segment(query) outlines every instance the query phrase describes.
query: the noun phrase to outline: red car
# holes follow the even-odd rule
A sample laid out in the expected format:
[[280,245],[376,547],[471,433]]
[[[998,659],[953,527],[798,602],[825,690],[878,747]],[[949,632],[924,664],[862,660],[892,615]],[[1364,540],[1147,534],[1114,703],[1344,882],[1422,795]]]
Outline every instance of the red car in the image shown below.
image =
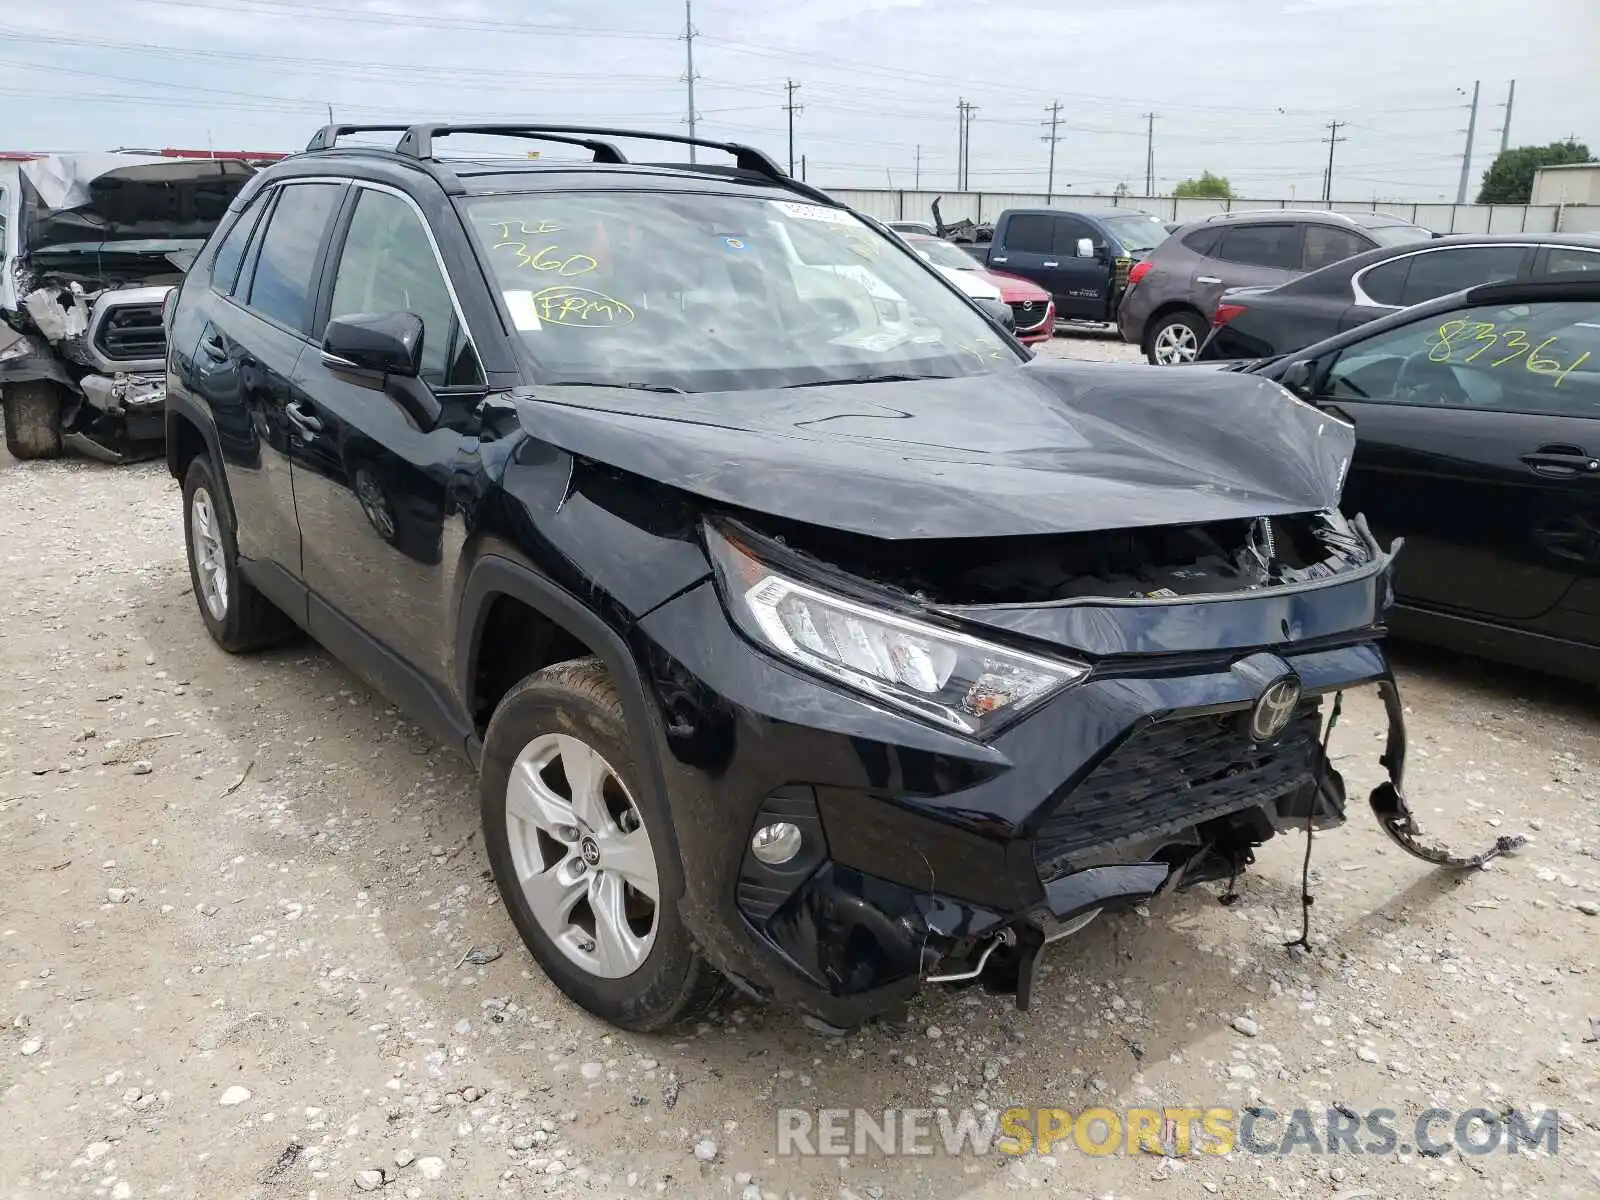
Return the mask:
[[988,283],[999,290],[1002,298],[1011,308],[1015,317],[1017,338],[1025,343],[1032,344],[1050,339],[1054,333],[1055,313],[1052,296],[1033,282],[1017,276],[989,270],[956,244],[939,238],[913,234],[902,234],[906,241],[932,265],[946,272],[962,272]]

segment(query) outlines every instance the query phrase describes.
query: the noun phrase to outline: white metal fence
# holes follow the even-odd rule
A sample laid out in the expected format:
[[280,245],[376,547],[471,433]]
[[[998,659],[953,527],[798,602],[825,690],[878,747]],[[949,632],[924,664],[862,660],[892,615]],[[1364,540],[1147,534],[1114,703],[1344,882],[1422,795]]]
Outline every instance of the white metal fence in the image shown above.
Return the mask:
[[[1330,207],[1345,212],[1382,212],[1410,221],[1439,233],[1600,232],[1600,205],[1492,205],[1392,202],[1365,203],[1337,202],[1325,207],[1316,201],[1241,198],[1230,201],[1185,198],[1066,194],[1056,196],[1048,203],[1060,209],[1122,207],[1151,213],[1166,221],[1189,221],[1227,210]],[[941,197],[940,210],[947,223],[967,218],[977,221],[993,221],[1003,209],[1046,206],[1044,193],[963,192],[830,188],[830,195],[879,220],[932,220],[932,201]]]

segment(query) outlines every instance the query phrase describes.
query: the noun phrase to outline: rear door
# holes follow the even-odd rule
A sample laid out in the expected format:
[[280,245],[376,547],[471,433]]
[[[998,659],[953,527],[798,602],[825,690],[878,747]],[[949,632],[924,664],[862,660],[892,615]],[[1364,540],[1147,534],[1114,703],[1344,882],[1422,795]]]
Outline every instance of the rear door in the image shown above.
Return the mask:
[[[1046,285],[1055,297],[1058,316],[1066,319],[1105,320],[1112,276],[1104,237],[1087,221],[1074,215],[1058,215],[1052,220],[1052,256],[1044,265],[1051,273],[1051,283]],[[1087,256],[1079,256],[1080,243],[1087,241],[1092,252]]]
[[1353,279],[1354,305],[1344,321],[1347,329],[1396,309],[1407,307],[1478,285],[1530,276],[1532,269],[1534,248],[1531,244],[1490,243],[1422,249],[1375,265],[1357,273]]
[[1549,246],[1540,248],[1537,252],[1532,273],[1537,276],[1600,271],[1600,248]]
[[1341,350],[1318,386],[1318,400],[1354,422],[1358,444],[1342,507],[1365,514],[1382,540],[1403,535],[1407,541],[1398,561],[1396,587],[1402,603],[1532,627],[1556,607],[1577,578],[1595,575],[1600,556],[1600,304],[1568,301],[1462,309],[1384,331]]
[[226,235],[214,262],[211,286],[215,294],[193,353],[193,389],[214,414],[236,519],[238,551],[242,559],[279,568],[293,578],[301,577],[300,541],[289,464],[291,426],[288,415],[296,366],[308,346],[313,285],[345,184],[329,182],[288,182],[261,194]]
[[[1059,259],[1053,254],[1053,214],[1046,212],[1015,212],[1006,218],[990,251],[988,262],[997,269],[1026,278],[1053,293]],[[1060,312],[1060,297],[1056,303]]]
[[1293,221],[1278,222],[1254,222],[1228,226],[1210,256],[1199,261],[1191,278],[1191,295],[1197,307],[1208,318],[1212,316],[1222,292],[1229,287],[1258,285],[1277,286],[1300,274],[1302,253],[1300,225]]

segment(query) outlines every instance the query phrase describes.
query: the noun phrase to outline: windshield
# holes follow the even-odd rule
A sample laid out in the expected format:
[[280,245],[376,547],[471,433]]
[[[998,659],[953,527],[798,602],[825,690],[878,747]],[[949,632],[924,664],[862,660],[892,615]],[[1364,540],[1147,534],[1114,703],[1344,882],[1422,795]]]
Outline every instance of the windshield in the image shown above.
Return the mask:
[[1128,252],[1140,252],[1150,250],[1170,236],[1164,223],[1154,216],[1140,213],[1101,219],[1102,223]]
[[971,375],[1017,365],[1021,357],[984,317],[923,263],[843,210],[824,206],[721,194],[604,191],[485,196],[465,201],[468,218],[523,343],[551,381],[657,386],[694,391],[754,389],[878,377]]
[[974,258],[953,244],[939,240],[918,240],[911,243],[912,247],[921,255],[936,266],[948,269],[968,271],[978,270],[978,264]]
[[1367,226],[1365,231],[1383,246],[1396,246],[1420,241],[1431,240],[1433,236],[1432,232],[1422,227],[1410,225]]

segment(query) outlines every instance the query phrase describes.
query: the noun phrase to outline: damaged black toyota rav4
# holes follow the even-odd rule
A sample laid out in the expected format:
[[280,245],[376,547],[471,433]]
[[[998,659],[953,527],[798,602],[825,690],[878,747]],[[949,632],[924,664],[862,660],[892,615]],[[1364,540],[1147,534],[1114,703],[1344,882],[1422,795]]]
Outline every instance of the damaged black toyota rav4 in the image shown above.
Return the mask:
[[[1041,948],[1102,912],[1239,871],[1275,833],[1339,825],[1346,800],[1321,734],[1341,690],[1377,686],[1392,722],[1372,807],[1393,839],[1427,860],[1462,868],[1484,859],[1455,858],[1422,842],[1399,791],[1405,748],[1398,697],[1379,642],[1392,558],[1337,507],[1353,432],[1269,382],[1236,375],[1032,360],[999,323],[899,243],[746,147],[704,142],[732,165],[629,162],[611,139],[678,138],[558,127],[414,125],[392,151],[340,147],[341,126],[249,183],[169,310],[168,461],[182,494],[199,616],[224,649],[246,651],[301,627],[479,766],[486,851],[508,913],[545,972],[575,1002],[623,1027],[656,1029],[695,1014],[725,982],[845,1027],[895,1006],[926,983],[979,977],[1028,1001]],[[434,154],[445,134],[487,132],[582,148],[588,161],[473,161]]]

